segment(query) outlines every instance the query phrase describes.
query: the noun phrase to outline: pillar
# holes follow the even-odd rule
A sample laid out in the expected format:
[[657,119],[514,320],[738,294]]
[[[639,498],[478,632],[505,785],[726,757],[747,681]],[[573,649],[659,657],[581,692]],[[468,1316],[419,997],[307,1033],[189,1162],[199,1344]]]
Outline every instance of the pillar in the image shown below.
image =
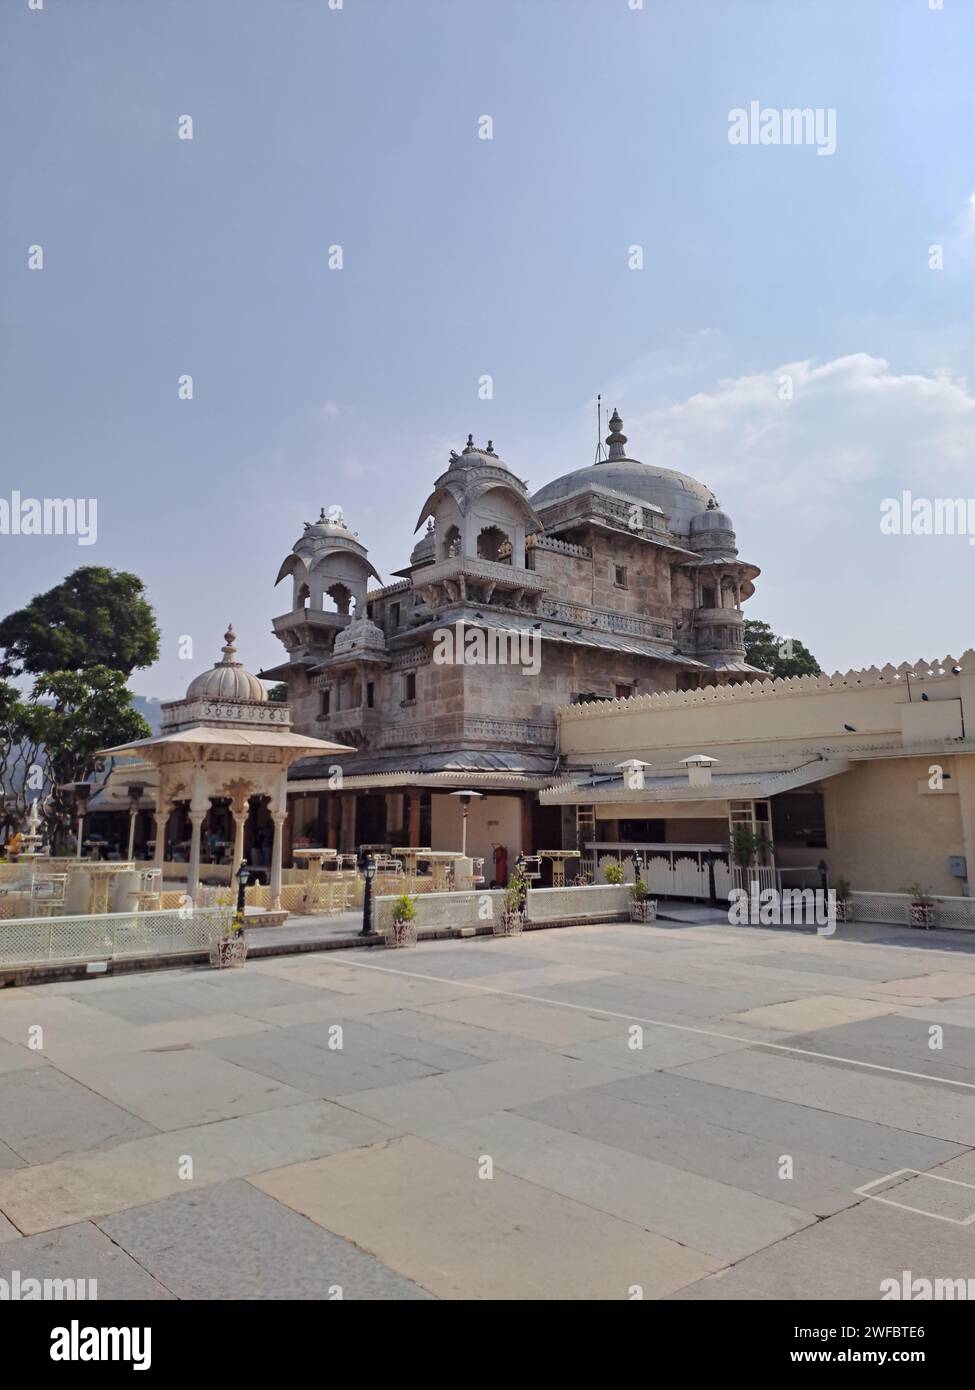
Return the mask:
[[409,847],[420,847],[421,819],[421,794],[418,790],[410,793],[409,812]]
[[231,860],[231,888],[236,884],[235,874],[243,862],[243,832],[248,821],[249,804],[245,802],[242,810],[237,810],[231,805],[231,815],[234,819],[234,855]]
[[270,906],[271,910],[281,910],[281,895],[284,827],[287,816],[286,811],[275,810],[271,812],[274,827],[269,889]]
[[191,839],[187,886],[187,897],[191,903],[196,904],[199,888],[200,860],[201,854],[200,833],[207,811],[190,808],[189,815],[191,830]]
[[130,808],[130,818],[128,844],[127,853],[126,857],[128,861],[133,861],[136,821],[138,814],[138,804]]
[[326,847],[333,849],[340,848],[339,838],[340,832],[340,797],[335,793],[330,793],[327,798]]
[[164,866],[165,858],[165,837],[171,810],[169,803],[165,801],[160,793],[157,798],[153,814],[155,838],[155,844],[153,860],[153,868],[162,871]]
[[357,798],[355,793],[344,793],[342,797],[341,812],[341,849],[350,852],[357,849],[356,838],[356,806]]

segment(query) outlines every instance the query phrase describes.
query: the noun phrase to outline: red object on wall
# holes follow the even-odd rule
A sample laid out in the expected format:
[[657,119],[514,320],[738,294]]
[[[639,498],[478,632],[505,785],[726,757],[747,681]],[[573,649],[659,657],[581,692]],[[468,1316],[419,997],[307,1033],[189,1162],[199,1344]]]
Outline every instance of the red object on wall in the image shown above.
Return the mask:
[[500,887],[506,887],[508,874],[507,867],[507,849],[505,845],[493,845],[494,855],[494,880],[496,885]]

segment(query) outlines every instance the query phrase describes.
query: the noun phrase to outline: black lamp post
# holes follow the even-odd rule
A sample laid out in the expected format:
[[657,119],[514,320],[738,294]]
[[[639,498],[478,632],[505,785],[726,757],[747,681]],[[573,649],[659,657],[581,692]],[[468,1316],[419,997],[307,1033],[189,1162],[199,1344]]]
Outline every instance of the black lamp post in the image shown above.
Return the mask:
[[369,936],[373,934],[372,919],[372,886],[376,871],[375,861],[373,855],[369,854],[366,858],[364,869],[363,923],[360,936]]
[[243,927],[245,916],[245,889],[250,877],[250,870],[247,864],[242,861],[237,870],[235,875],[238,887],[235,923],[238,927]]

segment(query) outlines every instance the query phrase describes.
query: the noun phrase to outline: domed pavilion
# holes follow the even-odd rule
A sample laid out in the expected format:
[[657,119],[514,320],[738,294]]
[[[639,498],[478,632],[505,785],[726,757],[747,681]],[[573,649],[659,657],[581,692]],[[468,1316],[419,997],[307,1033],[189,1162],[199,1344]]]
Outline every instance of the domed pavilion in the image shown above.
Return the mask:
[[[187,895],[195,903],[199,896],[202,843],[215,802],[229,807],[234,829],[231,880],[244,856],[245,827],[256,803],[265,803],[273,826],[269,879],[271,910],[280,908],[288,771],[296,760],[313,756],[332,759],[355,749],[293,731],[288,704],[270,700],[263,682],[236,659],[235,632],[228,626],[220,660],[190,682],[184,699],[162,705],[161,731],[154,737],[103,750],[102,756],[123,759],[139,758],[153,770],[145,779],[155,785],[155,867],[164,870],[168,823],[175,810],[185,811],[189,824]],[[135,776],[125,765],[113,771],[112,779]]]

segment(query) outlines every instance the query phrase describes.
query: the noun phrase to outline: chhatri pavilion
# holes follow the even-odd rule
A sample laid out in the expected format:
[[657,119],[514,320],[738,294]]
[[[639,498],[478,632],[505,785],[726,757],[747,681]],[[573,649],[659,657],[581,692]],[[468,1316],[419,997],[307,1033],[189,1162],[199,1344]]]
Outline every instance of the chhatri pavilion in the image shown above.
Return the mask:
[[346,746],[292,731],[288,705],[269,700],[265,685],[237,660],[232,626],[226,631],[221,660],[190,682],[184,699],[164,705],[161,731],[157,736],[104,750],[102,756],[123,759],[138,758],[141,766],[116,768],[111,780],[120,783],[126,778],[139,794],[131,799],[140,805],[147,793],[154,807],[154,867],[164,869],[166,845],[174,843],[169,821],[175,817],[186,827],[187,859],[186,891],[192,902],[199,898],[202,847],[208,822],[233,823],[230,877],[251,851],[264,822],[270,821],[269,895],[272,911],[280,908],[289,767],[297,760],[310,756],[331,757],[351,751]]

